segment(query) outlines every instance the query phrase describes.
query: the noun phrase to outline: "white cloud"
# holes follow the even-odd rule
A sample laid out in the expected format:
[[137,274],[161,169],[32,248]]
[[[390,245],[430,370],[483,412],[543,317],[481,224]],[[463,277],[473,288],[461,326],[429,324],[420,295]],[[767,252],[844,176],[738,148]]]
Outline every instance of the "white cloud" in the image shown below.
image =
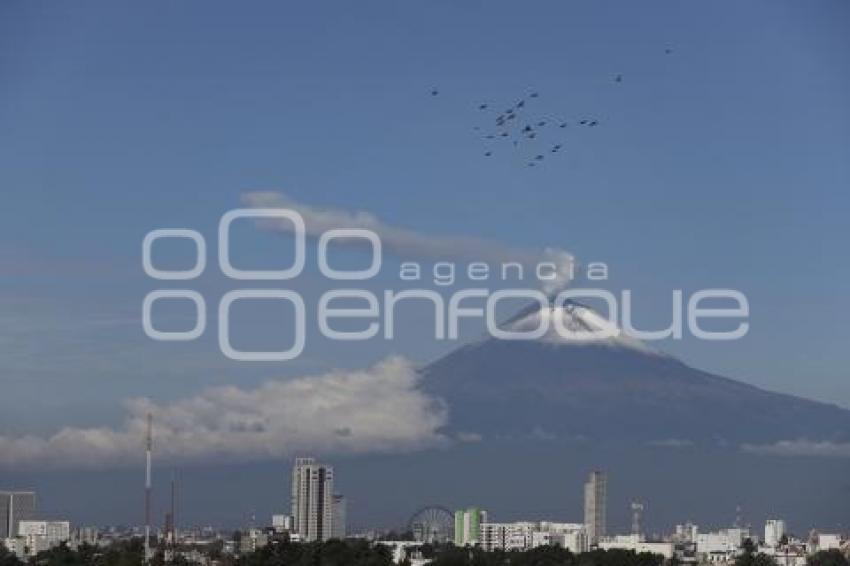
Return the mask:
[[761,454],[781,456],[801,456],[832,457],[845,458],[850,457],[850,443],[837,443],[829,441],[811,441],[803,439],[796,440],[784,440],[771,444],[758,445],[748,444],[742,445],[741,449],[746,452]]
[[341,371],[284,381],[270,381],[251,390],[230,386],[209,389],[193,397],[161,405],[146,399],[135,399],[127,402],[128,415],[123,426],[116,428],[65,428],[50,437],[28,436],[16,437],[0,436],[0,467],[13,468],[43,466],[63,467],[124,465],[139,461],[142,454],[147,413],[154,415],[154,456],[161,461],[193,461],[225,456],[231,459],[278,458],[303,452],[313,454],[406,451],[442,445],[449,441],[438,431],[448,421],[445,403],[418,390],[419,376],[409,361],[391,356],[365,371]]
[[[404,260],[417,261],[422,260],[484,262],[490,264],[514,262],[531,267],[531,274],[538,263],[553,263],[557,266],[555,279],[543,282],[545,292],[552,292],[562,289],[570,282],[573,272],[571,266],[574,261],[572,254],[560,248],[546,248],[542,250],[534,250],[505,246],[489,240],[465,237],[433,236],[387,224],[369,212],[316,207],[297,202],[282,193],[274,191],[257,191],[243,194],[242,199],[247,206],[255,208],[287,208],[298,212],[304,218],[307,236],[318,237],[324,232],[331,229],[354,228],[371,230],[379,236],[385,253]],[[273,231],[291,233],[293,228],[291,222],[284,220],[264,219],[259,221],[260,226]],[[363,239],[352,239],[349,245],[364,245]],[[344,245],[344,240],[334,240]]]

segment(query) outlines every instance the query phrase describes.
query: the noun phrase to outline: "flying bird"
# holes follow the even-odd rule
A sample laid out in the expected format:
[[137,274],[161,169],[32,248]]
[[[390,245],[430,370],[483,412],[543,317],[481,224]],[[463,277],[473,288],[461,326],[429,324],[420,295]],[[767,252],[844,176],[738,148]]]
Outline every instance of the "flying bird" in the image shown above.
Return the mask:
[[674,51],[670,48],[665,48],[664,52],[668,55],[672,53]]
[[439,94],[439,90],[437,88],[433,88],[430,93],[432,96],[436,96]]
[[[568,120],[562,121],[552,117],[520,116],[531,99],[535,99],[540,96],[537,91],[527,92],[525,98],[515,101],[514,105],[497,114],[493,119],[496,126],[487,133],[487,126],[473,126],[474,131],[480,132],[481,139],[492,140],[509,140],[513,147],[518,149],[523,142],[529,145],[539,137],[545,145],[535,149],[540,152],[526,156],[526,163],[528,167],[541,166],[547,152],[552,154],[559,153],[565,149],[563,143],[552,143],[543,135],[545,126],[564,128],[571,124]],[[476,108],[480,111],[489,110],[495,111],[498,103],[473,102],[472,108]],[[595,128],[599,123],[597,119],[585,118],[576,121],[572,124]],[[481,150],[484,157],[496,157],[495,145],[486,144]],[[614,75],[614,82],[622,82],[623,74]],[[440,93],[435,86],[431,92],[434,97]]]
[[619,74],[615,77],[614,81],[618,83],[621,83],[623,79],[623,75]]

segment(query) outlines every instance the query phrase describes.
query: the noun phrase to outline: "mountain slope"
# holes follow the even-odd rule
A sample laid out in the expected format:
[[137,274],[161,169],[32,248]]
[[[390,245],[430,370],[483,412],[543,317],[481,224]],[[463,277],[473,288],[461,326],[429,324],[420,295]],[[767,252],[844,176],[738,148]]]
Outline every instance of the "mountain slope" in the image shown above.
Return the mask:
[[[534,436],[658,443],[673,440],[697,444],[763,444],[792,439],[835,442],[850,441],[850,412],[835,406],[768,391],[695,369],[669,356],[658,353],[632,338],[621,335],[602,339],[566,340],[551,330],[536,340],[503,340],[491,338],[462,347],[425,368],[423,386],[430,393],[443,398],[449,405],[451,431],[476,433],[486,437],[516,438]],[[559,318],[566,329],[598,329],[600,317],[584,306],[573,304],[564,309],[527,308],[502,326],[513,331],[534,328],[541,317]]]

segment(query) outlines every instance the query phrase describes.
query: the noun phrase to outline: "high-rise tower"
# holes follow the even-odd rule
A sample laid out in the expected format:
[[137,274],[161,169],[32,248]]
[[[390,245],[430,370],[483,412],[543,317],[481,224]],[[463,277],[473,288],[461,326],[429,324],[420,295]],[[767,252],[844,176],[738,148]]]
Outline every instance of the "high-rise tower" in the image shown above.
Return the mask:
[[589,543],[593,545],[598,543],[600,538],[606,535],[607,478],[603,471],[593,471],[590,475],[584,487],[584,503],[585,507],[584,511],[585,523]]
[[35,519],[36,510],[36,494],[32,491],[0,491],[0,540],[14,537],[18,535],[18,525],[21,520]]
[[305,541],[324,541],[334,537],[334,474],[333,467],[318,463],[312,458],[296,458],[292,474],[292,513],[294,530]]

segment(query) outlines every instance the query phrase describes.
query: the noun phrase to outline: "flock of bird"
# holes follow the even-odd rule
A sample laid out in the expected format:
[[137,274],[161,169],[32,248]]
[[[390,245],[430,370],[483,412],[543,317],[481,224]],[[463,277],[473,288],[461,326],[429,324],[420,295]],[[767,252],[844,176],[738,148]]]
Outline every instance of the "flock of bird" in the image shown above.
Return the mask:
[[[483,156],[489,158],[506,150],[519,154],[527,167],[535,167],[543,163],[546,159],[564,151],[564,139],[569,128],[596,128],[600,123],[598,118],[588,117],[572,120],[568,120],[540,114],[535,111],[540,94],[534,90],[517,99],[504,110],[498,111],[504,106],[496,106],[489,102],[480,102],[477,106],[477,111],[489,117],[487,126],[474,126],[473,131],[484,141]],[[623,82],[623,74],[618,74],[613,77],[613,82],[619,84]],[[430,90],[431,96],[437,97],[441,92],[435,87]],[[663,52],[667,55],[672,53],[672,48],[666,48]]]

